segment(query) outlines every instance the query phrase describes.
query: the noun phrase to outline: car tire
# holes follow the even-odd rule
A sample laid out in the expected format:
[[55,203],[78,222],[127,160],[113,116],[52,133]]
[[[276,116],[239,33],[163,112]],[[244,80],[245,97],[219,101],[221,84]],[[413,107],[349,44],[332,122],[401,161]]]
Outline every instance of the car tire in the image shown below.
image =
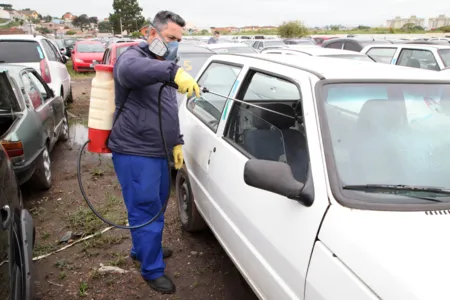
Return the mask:
[[39,158],[37,162],[36,169],[32,177],[32,181],[36,184],[37,187],[44,190],[49,190],[52,185],[52,180],[51,163],[49,147],[46,145]]
[[66,100],[66,102],[70,104],[71,103],[73,103],[73,100],[72,87],[70,86],[69,94]]
[[179,213],[179,217],[183,230],[187,232],[197,232],[205,229],[207,225],[203,218],[198,211],[197,207],[195,203],[186,167],[186,165],[182,165],[184,166],[179,170],[177,174],[175,183],[176,195],[177,204]]
[[59,141],[64,142],[68,140],[69,140],[69,124],[67,114],[67,113],[65,110],[63,120],[61,126],[62,126],[58,139]]

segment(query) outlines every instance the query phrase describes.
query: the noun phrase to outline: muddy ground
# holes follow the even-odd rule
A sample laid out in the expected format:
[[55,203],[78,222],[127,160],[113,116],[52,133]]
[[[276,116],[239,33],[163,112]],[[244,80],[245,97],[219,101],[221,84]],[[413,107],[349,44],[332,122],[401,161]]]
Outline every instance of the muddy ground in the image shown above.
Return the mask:
[[[166,260],[168,276],[172,277],[177,286],[177,292],[173,295],[159,295],[153,292],[140,277],[139,266],[128,257],[131,244],[129,231],[113,229],[103,234],[79,243],[43,259],[34,262],[35,286],[36,299],[42,300],[75,299],[106,299],[110,300],[141,299],[196,299],[252,300],[257,299],[210,231],[194,235],[183,232],[180,227],[176,203],[172,194],[166,214],[166,224],[163,243],[174,250],[174,255]],[[34,253],[35,257],[49,253],[67,245],[67,243],[60,243],[60,239],[70,230],[75,236],[68,244],[109,227],[94,217],[82,198],[78,186],[76,174],[76,159],[80,145],[87,137],[87,119],[91,78],[85,77],[73,81],[74,102],[70,107],[71,141],[57,145],[52,153],[53,186],[49,191],[39,192],[34,187],[24,186],[23,191],[25,204],[35,218],[37,238]],[[126,214],[118,184],[110,157],[94,155],[87,153],[83,165],[83,180],[87,188],[87,192],[98,208],[106,217],[117,222],[126,222]],[[112,273],[104,274],[98,271],[100,264],[107,266],[116,266],[128,272],[124,274]]]

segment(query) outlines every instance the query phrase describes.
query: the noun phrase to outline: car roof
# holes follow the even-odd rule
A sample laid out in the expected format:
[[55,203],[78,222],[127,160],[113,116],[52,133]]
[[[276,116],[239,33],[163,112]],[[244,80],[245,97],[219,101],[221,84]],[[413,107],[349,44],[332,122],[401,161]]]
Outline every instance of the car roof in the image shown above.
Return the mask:
[[111,47],[119,48],[129,46],[137,45],[141,42],[135,41],[131,41],[129,42],[117,43],[113,43],[108,47],[113,48]]
[[38,41],[45,38],[45,37],[37,35],[37,36],[32,35],[28,35],[22,34],[24,35],[0,35],[0,40],[23,40],[34,41]]
[[369,47],[403,47],[407,48],[426,49],[434,48],[439,49],[450,49],[450,45],[434,44],[419,44],[407,43],[403,44],[397,43],[398,44],[393,44],[388,46],[384,44],[382,45],[376,45],[378,44],[370,45],[366,46]]
[[179,44],[179,48],[178,52],[181,53],[214,53],[213,51],[206,47],[187,42],[184,42]]
[[[301,52],[306,53],[312,55],[349,55],[349,54],[362,56],[366,56],[367,55],[359,52],[358,52],[347,50],[336,49],[330,48],[324,48],[317,46],[307,46],[309,47],[302,46],[298,47],[297,45],[287,45],[286,47],[278,48],[279,51],[280,50],[290,50],[294,52]],[[275,51],[278,49],[273,49]]]
[[99,41],[87,40],[83,40],[79,41],[76,41],[75,45],[76,44],[101,44],[103,43]]
[[415,68],[413,72],[410,67],[405,67],[386,64],[364,62],[353,60],[342,60],[324,57],[298,56],[293,60],[291,56],[280,54],[216,54],[212,60],[227,61],[243,64],[249,64],[253,67],[264,69],[264,64],[269,71],[271,67],[270,64],[279,64],[305,71],[315,75],[322,79],[349,80],[380,80],[391,81],[395,80],[402,81],[412,80],[431,81],[441,81],[450,84],[450,80],[444,76],[439,72]]
[[30,69],[32,68],[23,65],[11,64],[6,63],[2,63],[1,65],[0,63],[0,72],[3,72],[8,71],[9,74],[14,77],[19,77],[19,73],[23,70],[26,69]]

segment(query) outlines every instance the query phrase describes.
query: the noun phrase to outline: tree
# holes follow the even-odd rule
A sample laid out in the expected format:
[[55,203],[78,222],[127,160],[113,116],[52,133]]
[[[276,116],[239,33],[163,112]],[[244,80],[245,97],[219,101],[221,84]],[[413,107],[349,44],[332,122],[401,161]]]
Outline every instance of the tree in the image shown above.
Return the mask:
[[39,20],[43,20],[43,16],[40,14],[38,14],[38,18]]
[[103,21],[98,23],[98,28],[100,33],[109,33],[111,32],[113,28],[110,22],[108,21]]
[[96,17],[90,17],[89,19],[89,23],[99,24],[98,23],[98,18]]
[[120,23],[122,23],[122,28],[128,32],[138,31],[144,24],[145,20],[142,14],[142,9],[139,5],[137,0],[113,0],[113,7],[114,13],[110,15],[109,20],[113,26],[114,32],[121,32],[121,28]]
[[359,30],[367,30],[371,29],[371,27],[362,25],[360,25],[356,28]]
[[308,30],[303,24],[301,21],[290,21],[288,22],[284,22],[278,29],[278,34],[283,38],[288,38],[301,37],[308,34]]
[[0,8],[1,7],[5,8],[3,9],[9,11],[13,10],[13,6],[10,4],[0,4]]
[[42,34],[47,34],[51,33],[51,29],[50,31],[48,28],[42,27],[37,29],[39,33],[40,32]]
[[75,18],[72,22],[73,25],[80,28],[82,32],[85,28],[89,27],[90,24],[88,16],[85,14],[83,14]]
[[45,22],[51,22],[53,20],[52,16],[48,15],[47,15],[43,18]]
[[68,31],[67,30],[66,35],[74,35],[77,33],[74,31]]

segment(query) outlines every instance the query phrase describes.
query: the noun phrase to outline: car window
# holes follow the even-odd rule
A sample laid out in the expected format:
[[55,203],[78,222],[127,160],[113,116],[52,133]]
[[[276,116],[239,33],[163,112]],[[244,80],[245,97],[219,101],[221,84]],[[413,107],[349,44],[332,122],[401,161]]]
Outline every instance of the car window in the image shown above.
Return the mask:
[[76,45],[76,52],[83,53],[101,53],[105,51],[103,44],[99,43],[81,43]]
[[445,67],[450,67],[450,49],[439,49],[438,52],[440,56]]
[[57,61],[61,62],[62,64],[63,62],[62,56],[63,56],[58,48],[58,46],[53,43],[49,41],[48,41],[51,48],[52,48],[53,52],[57,58]]
[[123,47],[118,47],[116,51],[117,51],[117,58],[131,46],[121,46]]
[[0,40],[0,63],[31,63],[40,62],[44,57],[44,53],[41,47],[37,42],[33,41],[22,41],[4,40]]
[[380,48],[376,47],[378,48],[371,48],[371,49],[367,51],[367,54],[375,60],[375,61],[380,63],[391,64],[392,60],[394,56],[397,51],[397,48]]
[[333,42],[335,43],[331,43],[327,45],[326,44],[326,48],[341,49],[342,49],[343,43],[344,42]]
[[25,94],[27,95],[30,101],[35,109],[39,108],[44,102],[46,97],[46,93],[45,89],[42,84],[32,73],[28,72],[24,72],[21,77],[24,87]]
[[42,40],[41,43],[47,56],[50,61],[57,61],[57,57],[53,51],[48,41],[44,40]]
[[[258,106],[249,105],[237,102],[233,103],[225,128],[224,136],[227,141],[247,156],[259,159],[282,162],[287,163],[291,168],[293,174],[296,179],[301,182],[306,181],[309,164],[309,158],[307,147],[306,137],[302,118],[297,118],[294,116],[303,114],[295,108],[302,105],[295,106],[294,103],[298,105],[300,98],[300,91],[296,85],[285,80],[271,75],[272,85],[290,91],[290,93],[280,93],[280,96],[272,97],[277,101],[259,101],[262,99],[243,100]],[[267,74],[256,73],[251,77],[250,82],[247,87],[243,86],[242,89],[247,90],[246,95],[251,86],[257,88],[262,82],[261,80],[267,81]],[[263,94],[266,91],[263,87],[261,91]],[[290,88],[285,87],[290,83]],[[277,90],[272,92],[278,94]],[[296,97],[296,101],[291,101]],[[284,100],[282,95],[286,96]]]
[[360,47],[357,43],[353,42],[346,42],[344,46],[345,51],[346,50],[358,52],[361,51],[361,45]]
[[412,49],[403,49],[400,54],[398,59],[397,64],[398,65],[409,67],[425,69],[432,70],[440,70],[439,66],[432,52],[428,50]]
[[212,92],[219,95],[215,95],[210,93],[202,93],[200,98],[193,97],[187,104],[188,108],[191,111],[209,127],[214,131],[217,131],[218,126],[222,113],[224,107],[227,100],[226,96],[228,96],[232,89],[241,70],[241,67],[234,66],[218,63],[212,63],[201,76],[198,82],[202,89],[205,87]]
[[374,62],[372,59],[365,55],[353,55],[349,54],[339,55],[335,54],[337,55],[322,55],[322,57],[326,57],[337,58],[354,60],[368,62]]
[[109,48],[105,50],[102,60],[102,64],[109,64],[109,58],[110,50]]
[[214,54],[213,52],[209,53],[208,52],[204,53],[180,53],[180,59],[177,64],[182,67],[184,68],[184,70],[188,72],[191,76],[196,77],[203,66],[208,59],[208,58]]
[[297,86],[291,82],[277,77],[272,75],[269,75],[257,72],[253,76],[244,96],[243,100],[252,101],[260,101],[287,100],[291,101],[300,99],[300,92]]

